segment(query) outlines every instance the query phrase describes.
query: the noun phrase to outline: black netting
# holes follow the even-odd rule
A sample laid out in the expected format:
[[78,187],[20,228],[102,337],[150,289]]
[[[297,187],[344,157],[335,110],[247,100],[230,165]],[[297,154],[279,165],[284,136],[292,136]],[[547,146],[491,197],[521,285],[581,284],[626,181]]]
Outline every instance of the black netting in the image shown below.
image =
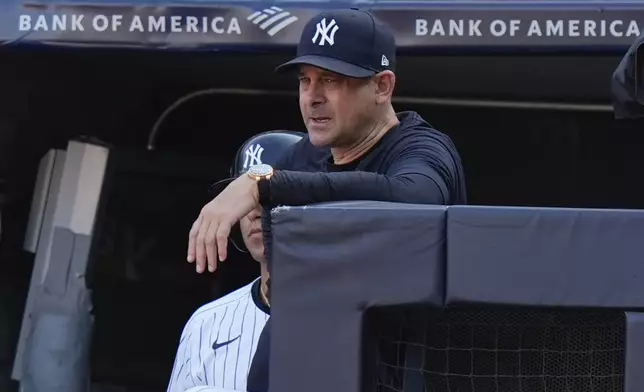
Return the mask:
[[625,326],[623,312],[560,311],[544,310],[450,310],[438,312],[427,309],[401,309],[391,308],[374,310],[367,317],[366,323],[371,337],[366,344],[374,346],[375,354],[365,359],[368,389],[378,391],[437,392],[621,392],[623,388]]

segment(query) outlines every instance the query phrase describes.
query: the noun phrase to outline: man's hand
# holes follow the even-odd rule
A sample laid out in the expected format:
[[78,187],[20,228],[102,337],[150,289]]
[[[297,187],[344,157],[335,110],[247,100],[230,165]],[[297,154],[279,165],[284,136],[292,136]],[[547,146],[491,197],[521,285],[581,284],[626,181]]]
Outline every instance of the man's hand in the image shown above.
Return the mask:
[[187,261],[191,263],[196,261],[196,269],[199,274],[204,271],[207,262],[209,272],[215,272],[217,265],[217,258],[221,261],[225,261],[227,254],[227,243],[231,228],[259,204],[259,199],[257,182],[246,175],[242,175],[229,184],[219,195],[205,206],[190,230]]

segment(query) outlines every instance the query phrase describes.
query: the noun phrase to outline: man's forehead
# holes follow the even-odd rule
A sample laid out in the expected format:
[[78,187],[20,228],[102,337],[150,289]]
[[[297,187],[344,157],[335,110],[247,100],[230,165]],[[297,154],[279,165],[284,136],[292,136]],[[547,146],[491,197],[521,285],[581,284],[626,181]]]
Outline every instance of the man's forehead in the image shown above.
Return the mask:
[[299,66],[299,74],[302,76],[323,76],[342,77],[346,77],[346,76],[326,70],[312,65],[305,65],[307,64]]

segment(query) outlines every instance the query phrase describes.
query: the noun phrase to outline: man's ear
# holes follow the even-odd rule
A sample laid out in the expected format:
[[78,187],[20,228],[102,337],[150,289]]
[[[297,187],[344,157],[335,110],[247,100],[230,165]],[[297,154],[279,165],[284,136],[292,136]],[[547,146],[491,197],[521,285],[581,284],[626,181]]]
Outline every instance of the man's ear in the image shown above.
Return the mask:
[[376,87],[376,104],[382,104],[388,102],[393,94],[395,86],[396,79],[395,74],[391,71],[387,70],[379,73],[375,75],[374,80]]

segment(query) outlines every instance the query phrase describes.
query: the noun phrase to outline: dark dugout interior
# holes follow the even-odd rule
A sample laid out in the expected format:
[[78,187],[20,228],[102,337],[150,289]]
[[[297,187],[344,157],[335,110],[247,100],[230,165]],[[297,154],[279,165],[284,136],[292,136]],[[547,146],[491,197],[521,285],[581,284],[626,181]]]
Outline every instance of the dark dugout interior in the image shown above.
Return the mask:
[[[124,217],[139,223],[124,224],[117,219],[101,219],[103,226],[98,228],[103,246],[112,249],[111,257],[102,252],[95,257],[94,308],[96,323],[92,353],[93,382],[101,384],[126,385],[137,391],[160,391],[166,386],[182,326],[196,307],[254,278],[259,273],[256,264],[238,252],[217,274],[198,276],[184,258],[189,226],[207,198],[207,184],[224,176],[238,146],[252,134],[273,129],[302,130],[294,77],[276,77],[271,70],[289,55],[114,51],[81,49],[55,50],[41,49],[3,49],[0,53],[0,180],[4,180],[6,204],[3,208],[3,229],[0,247],[0,320],[12,320],[0,326],[0,390],[10,371],[33,258],[21,250],[39,161],[50,148],[65,148],[69,139],[85,134],[110,144],[133,162],[116,183],[103,216]],[[615,121],[609,107],[610,76],[620,59],[619,55],[441,55],[403,56],[399,59],[396,110],[417,110],[428,122],[452,137],[461,153],[465,166],[470,204],[618,208],[641,208],[644,204],[644,189],[639,180],[644,165],[642,121]],[[175,110],[160,127],[155,151],[146,151],[150,130],[161,114],[181,96],[207,88],[216,88],[219,93],[197,97]],[[133,275],[123,260],[134,254],[139,262]]]

